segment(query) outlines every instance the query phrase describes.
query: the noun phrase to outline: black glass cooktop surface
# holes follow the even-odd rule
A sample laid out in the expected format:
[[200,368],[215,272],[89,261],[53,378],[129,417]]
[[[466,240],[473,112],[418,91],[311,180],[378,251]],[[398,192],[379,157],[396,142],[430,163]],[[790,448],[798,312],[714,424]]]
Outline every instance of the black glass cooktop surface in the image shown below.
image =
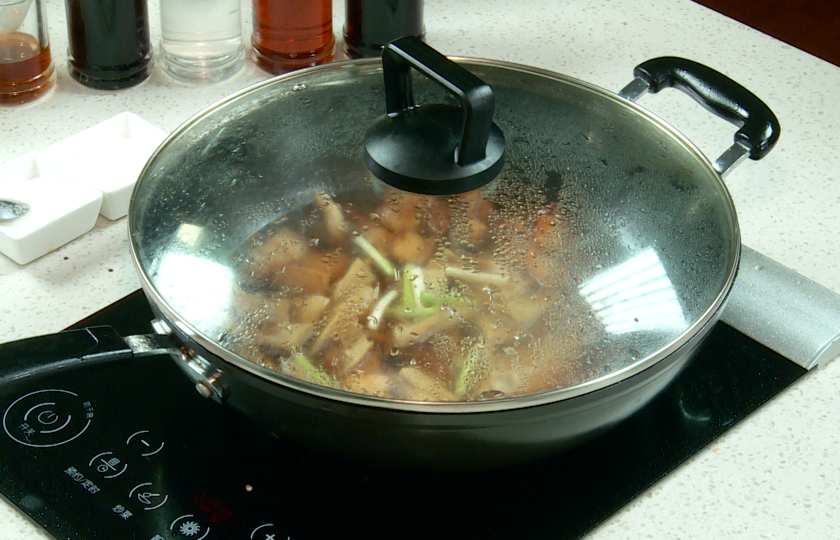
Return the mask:
[[[469,474],[410,474],[379,470],[312,455],[292,444],[274,439],[232,410],[200,396],[170,358],[163,356],[52,373],[32,380],[7,381],[0,386],[0,413],[4,417],[0,438],[0,494],[58,539],[173,539],[278,540],[320,538],[579,538],[805,373],[803,369],[720,322],[692,363],[663,393],[629,419],[569,452],[526,466]],[[125,335],[150,332],[151,311],[139,291],[86,320],[85,324],[109,324]],[[8,360],[0,344],[0,361]]]

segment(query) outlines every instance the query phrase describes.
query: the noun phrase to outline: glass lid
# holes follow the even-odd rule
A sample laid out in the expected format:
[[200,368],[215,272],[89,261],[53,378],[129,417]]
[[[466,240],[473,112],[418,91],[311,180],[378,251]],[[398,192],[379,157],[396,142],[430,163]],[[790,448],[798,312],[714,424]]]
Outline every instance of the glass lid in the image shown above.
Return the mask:
[[[486,61],[458,60],[458,65],[491,86],[496,103],[493,121],[504,135],[504,163],[496,178],[481,188],[453,195],[423,195],[395,188],[374,177],[365,162],[365,134],[386,111],[380,60],[330,64],[267,81],[229,98],[194,117],[167,140],[149,162],[134,192],[130,217],[132,248],[141,271],[159,306],[189,336],[224,359],[279,383],[309,389],[328,386],[332,393],[397,400],[442,402],[499,400],[536,395],[575,395],[635,372],[672,353],[700,329],[720,307],[733,280],[739,236],[733,206],[723,183],[700,153],[673,130],[632,103],[580,81],[529,68]],[[426,77],[412,71],[413,97],[421,109],[430,103],[460,107],[458,98]]]

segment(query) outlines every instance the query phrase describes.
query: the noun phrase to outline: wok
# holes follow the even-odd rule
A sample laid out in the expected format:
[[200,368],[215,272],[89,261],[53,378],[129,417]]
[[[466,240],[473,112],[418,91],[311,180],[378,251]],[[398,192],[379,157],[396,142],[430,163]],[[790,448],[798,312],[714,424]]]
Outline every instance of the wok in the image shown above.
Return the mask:
[[[149,160],[136,186],[129,215],[131,249],[145,293],[156,315],[156,335],[121,337],[104,326],[25,340],[15,346],[43,351],[39,365],[20,365],[12,358],[0,363],[0,382],[61,368],[130,359],[150,354],[170,354],[204,396],[233,407],[277,436],[342,458],[404,468],[471,469],[517,463],[554,454],[631,415],[663,389],[684,368],[720,316],[738,269],[740,238],[734,205],[721,179],[745,158],[760,159],[775,145],[780,130],[776,117],[759,99],[726,76],[684,58],[656,58],[636,67],[634,81],[617,95],[572,78],[521,65],[474,59],[446,60],[419,41],[406,38],[390,44],[381,60],[360,60],[317,67],[271,79],[241,91],[197,114],[172,134]],[[433,194],[466,192],[499,193],[498,183],[552,193],[551,209],[562,203],[574,209],[579,242],[562,253],[550,252],[540,255],[562,263],[580,303],[586,304],[602,335],[595,345],[587,342],[578,361],[594,365],[590,377],[525,395],[484,394],[468,401],[420,400],[358,393],[271,368],[246,355],[236,341],[253,330],[234,309],[241,300],[234,291],[243,242],[309,204],[317,192],[349,193],[359,201],[383,191],[371,172],[402,189]],[[683,90],[708,109],[739,126],[733,146],[713,164],[681,134],[633,101],[643,94],[671,87]],[[383,157],[371,145],[370,126],[379,121],[389,139],[392,119],[405,115],[410,132],[416,110],[431,110],[445,103],[434,128],[442,131],[453,173],[410,165],[399,171],[399,153],[426,144],[422,137]],[[489,148],[459,162],[458,151],[468,145]],[[573,316],[562,327],[572,332],[582,324]]]

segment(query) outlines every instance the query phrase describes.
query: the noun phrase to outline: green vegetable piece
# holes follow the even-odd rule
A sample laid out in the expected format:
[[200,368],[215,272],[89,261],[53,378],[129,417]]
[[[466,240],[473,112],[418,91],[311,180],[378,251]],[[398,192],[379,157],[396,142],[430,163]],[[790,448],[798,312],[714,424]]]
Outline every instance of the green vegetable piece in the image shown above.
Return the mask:
[[369,242],[364,238],[360,236],[353,237],[353,242],[368,256],[372,259],[375,265],[385,275],[397,279],[397,274],[395,266],[378,250]]
[[427,291],[422,291],[420,294],[420,302],[425,307],[439,309],[446,305],[450,307],[463,307],[469,305],[469,303],[465,298],[448,294],[444,296],[436,296]]
[[426,318],[440,312],[444,305],[451,307],[461,307],[469,305],[468,300],[454,295],[450,293],[443,296],[437,296],[426,290],[423,269],[415,265],[409,264],[404,267],[401,278],[402,294],[399,303],[391,305],[386,312],[390,316],[402,320],[416,320]]
[[455,395],[462,397],[472,391],[478,384],[482,378],[478,372],[481,366],[481,350],[477,347],[473,347],[470,351],[468,355],[464,358],[462,368],[455,382],[454,391]]
[[435,313],[435,309],[423,305],[421,301],[421,296],[425,290],[425,286],[422,269],[415,265],[409,264],[403,269],[402,276],[402,293],[401,304],[393,306],[388,310],[389,314],[397,318],[405,320],[413,320],[427,317]]
[[317,366],[303,353],[293,353],[291,359],[297,364],[299,368],[305,371],[308,375],[311,381],[323,386],[333,387],[335,383],[335,379],[326,374],[321,368]]
[[421,306],[417,308],[408,308],[403,305],[397,305],[389,308],[386,312],[391,317],[402,320],[417,320],[427,318],[437,312],[438,310]]

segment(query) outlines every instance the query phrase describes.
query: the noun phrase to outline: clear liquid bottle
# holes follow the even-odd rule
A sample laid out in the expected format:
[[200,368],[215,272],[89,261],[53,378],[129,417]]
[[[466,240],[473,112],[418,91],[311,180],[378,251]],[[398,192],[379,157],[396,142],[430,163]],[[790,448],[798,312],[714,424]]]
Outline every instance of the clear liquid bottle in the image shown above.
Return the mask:
[[332,23],[332,0],[253,0],[254,14],[252,41],[254,60],[261,68],[273,74],[277,74],[297,69],[321,64],[332,60],[334,56],[335,42]]
[[161,0],[161,33],[160,55],[163,69],[176,79],[195,82],[217,82],[235,75],[244,65],[245,51],[242,29],[241,0]]
[[69,74],[84,85],[99,89],[112,90],[130,87],[140,83],[148,77],[151,71],[152,49],[149,32],[148,10],[146,0],[65,0],[69,38],[68,55]]
[[54,84],[56,78],[47,35],[47,27],[44,11],[43,0],[0,0],[0,105],[15,105],[32,101],[45,94]]

